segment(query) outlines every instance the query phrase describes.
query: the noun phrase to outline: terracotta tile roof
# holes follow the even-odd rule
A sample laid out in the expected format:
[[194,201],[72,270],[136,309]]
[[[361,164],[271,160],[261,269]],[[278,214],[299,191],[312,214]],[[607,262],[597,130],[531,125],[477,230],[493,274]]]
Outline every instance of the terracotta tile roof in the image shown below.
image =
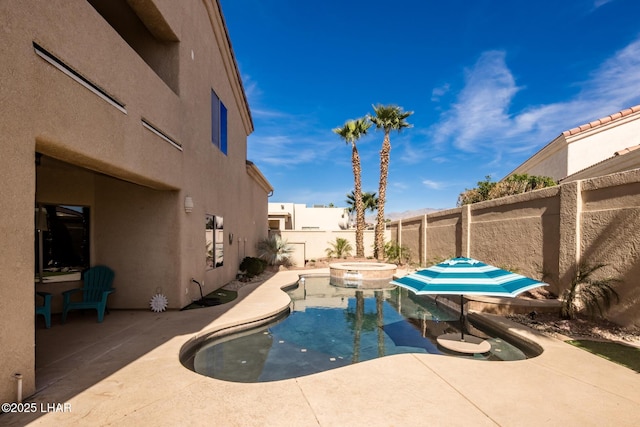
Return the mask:
[[563,136],[570,136],[605,124],[629,115],[636,112],[640,111],[640,105],[637,105],[608,116],[601,118],[591,122],[571,129],[563,132]]
[[636,145],[636,146],[629,147],[622,150],[618,151],[614,153],[614,156],[618,156],[623,155],[638,149],[640,148],[640,145]]
[[[569,182],[575,180],[577,175],[578,179],[585,179],[584,172],[591,170],[596,170],[604,165],[609,164],[614,164],[611,162],[616,162],[620,157],[640,149],[640,145],[636,145],[634,146],[625,148],[625,149],[615,152],[613,156],[600,161],[581,170],[575,172],[564,178],[560,179],[560,182]],[[640,164],[635,163],[630,166],[627,166],[623,168],[619,168],[613,172],[605,172],[604,174],[619,172],[635,168],[640,167]],[[586,176],[586,178],[597,176],[600,174],[595,174],[592,176]]]

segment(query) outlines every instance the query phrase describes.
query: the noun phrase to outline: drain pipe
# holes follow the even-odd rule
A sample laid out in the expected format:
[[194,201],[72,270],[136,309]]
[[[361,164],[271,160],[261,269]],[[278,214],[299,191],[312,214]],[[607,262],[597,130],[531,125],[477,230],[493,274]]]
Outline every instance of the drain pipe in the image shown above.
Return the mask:
[[23,377],[21,373],[15,373],[14,376],[16,378],[17,382],[17,403],[22,403],[22,395],[23,381]]
[[198,285],[201,297],[201,300],[205,299],[204,298],[202,290],[202,286],[200,282],[199,282],[194,278],[192,278],[191,281],[192,282]]

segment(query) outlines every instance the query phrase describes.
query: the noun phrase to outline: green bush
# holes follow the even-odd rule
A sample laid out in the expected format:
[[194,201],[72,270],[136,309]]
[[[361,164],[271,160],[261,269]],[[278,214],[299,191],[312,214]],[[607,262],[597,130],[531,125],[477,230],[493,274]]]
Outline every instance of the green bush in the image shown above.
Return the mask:
[[258,242],[257,247],[259,257],[264,260],[270,265],[274,266],[285,265],[287,266],[291,264],[291,256],[294,251],[294,247],[284,240],[278,235],[273,235]]
[[246,272],[248,277],[253,277],[258,275],[262,273],[265,269],[267,265],[267,262],[259,258],[251,257],[245,257],[241,263],[239,267],[240,270]]
[[396,242],[391,241],[385,243],[384,252],[387,262],[394,263],[400,265],[406,264],[410,261],[411,257],[410,249],[405,246],[401,246]]
[[330,258],[334,256],[338,258],[343,258],[347,256],[350,256],[353,249],[350,243],[347,239],[337,237],[335,242],[327,242],[332,246],[326,249],[325,251]]
[[467,189],[458,196],[457,206],[461,206],[498,198],[506,196],[524,193],[538,189],[558,185],[552,178],[544,176],[531,176],[527,174],[515,174],[506,178],[499,182],[493,182],[490,176],[486,176],[484,181],[479,181],[476,188],[471,189]]

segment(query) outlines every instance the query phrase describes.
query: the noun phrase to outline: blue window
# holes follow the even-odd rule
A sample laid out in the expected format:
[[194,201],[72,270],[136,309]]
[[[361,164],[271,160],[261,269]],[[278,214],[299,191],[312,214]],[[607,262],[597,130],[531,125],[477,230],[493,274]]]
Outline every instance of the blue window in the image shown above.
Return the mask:
[[215,92],[212,89],[211,94],[211,117],[212,121],[211,126],[211,136],[213,145],[217,147],[226,155],[227,153],[227,109],[219,99]]
[[227,109],[221,101],[220,106],[220,150],[227,156]]

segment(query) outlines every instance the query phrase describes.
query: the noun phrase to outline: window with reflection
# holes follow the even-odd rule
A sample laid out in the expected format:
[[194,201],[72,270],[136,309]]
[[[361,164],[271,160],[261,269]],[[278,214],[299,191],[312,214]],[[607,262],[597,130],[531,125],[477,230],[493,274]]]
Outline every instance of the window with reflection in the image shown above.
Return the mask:
[[35,222],[36,240],[35,245],[36,255],[35,269],[36,279],[41,282],[75,280],[80,280],[80,272],[90,267],[90,211],[88,207],[81,206],[38,204],[35,210]]
[[223,266],[224,257],[223,224],[223,217],[207,214],[205,220],[206,261],[207,270]]

